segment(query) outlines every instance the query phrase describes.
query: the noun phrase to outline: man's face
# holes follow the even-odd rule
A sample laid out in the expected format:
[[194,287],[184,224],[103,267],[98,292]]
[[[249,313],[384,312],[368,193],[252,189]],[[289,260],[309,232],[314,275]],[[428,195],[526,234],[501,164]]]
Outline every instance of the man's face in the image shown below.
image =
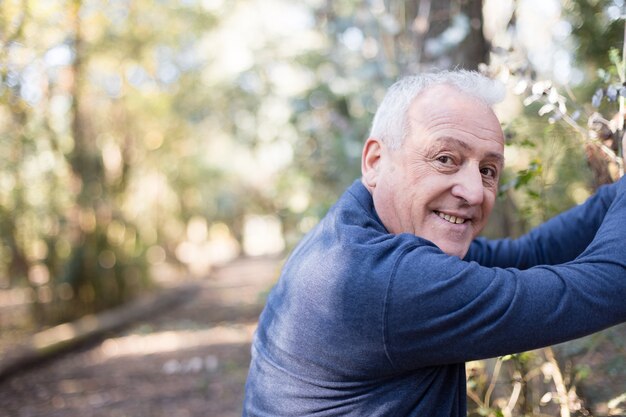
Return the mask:
[[448,85],[437,85],[424,90],[413,102],[408,111],[409,133],[400,147],[393,151],[376,138],[369,138],[363,152],[363,181],[372,194],[376,211],[390,234],[411,233],[431,241],[447,254],[464,257],[472,240],[478,235],[487,222],[496,198],[498,181],[503,165],[503,134],[498,120],[490,108],[478,100]]

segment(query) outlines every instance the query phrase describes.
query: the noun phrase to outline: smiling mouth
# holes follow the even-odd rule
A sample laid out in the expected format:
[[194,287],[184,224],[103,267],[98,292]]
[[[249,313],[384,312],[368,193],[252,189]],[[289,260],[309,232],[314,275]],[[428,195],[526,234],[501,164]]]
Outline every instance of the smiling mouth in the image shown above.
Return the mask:
[[462,224],[469,220],[467,219],[463,218],[443,213],[438,211],[434,211],[436,215],[445,220],[451,223],[456,224]]

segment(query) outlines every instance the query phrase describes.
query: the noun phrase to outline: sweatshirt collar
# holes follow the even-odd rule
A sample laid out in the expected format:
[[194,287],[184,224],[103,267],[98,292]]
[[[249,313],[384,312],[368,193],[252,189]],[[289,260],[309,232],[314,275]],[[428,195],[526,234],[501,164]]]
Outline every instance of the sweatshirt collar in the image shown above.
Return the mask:
[[357,200],[361,207],[363,207],[370,216],[372,218],[388,233],[388,232],[376,212],[373,201],[372,195],[359,178],[353,182],[347,191]]

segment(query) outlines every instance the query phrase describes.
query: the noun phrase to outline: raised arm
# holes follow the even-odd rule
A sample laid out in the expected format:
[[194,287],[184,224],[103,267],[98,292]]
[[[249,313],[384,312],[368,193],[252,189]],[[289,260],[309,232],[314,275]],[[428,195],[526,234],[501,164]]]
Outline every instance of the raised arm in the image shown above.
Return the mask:
[[[406,252],[399,263],[388,292],[385,324],[387,347],[391,359],[396,367],[402,369],[461,362],[528,350],[573,339],[625,321],[626,315],[626,181],[622,180],[610,191],[616,194],[594,238],[576,259],[561,265],[532,267],[526,270],[483,267],[474,262],[467,263],[454,257],[445,255],[428,246],[419,246]],[[569,241],[562,244],[563,248],[576,242]],[[571,240],[577,234],[569,234]]]
[[509,239],[489,240],[485,238],[478,238],[473,241],[465,258],[468,261],[475,261],[484,266],[495,267],[512,267],[524,269],[539,265],[553,265],[562,263],[575,259],[591,242],[602,222],[607,211],[615,197],[617,184],[612,184],[601,188],[584,203],[568,210],[535,228],[527,234],[517,239]]

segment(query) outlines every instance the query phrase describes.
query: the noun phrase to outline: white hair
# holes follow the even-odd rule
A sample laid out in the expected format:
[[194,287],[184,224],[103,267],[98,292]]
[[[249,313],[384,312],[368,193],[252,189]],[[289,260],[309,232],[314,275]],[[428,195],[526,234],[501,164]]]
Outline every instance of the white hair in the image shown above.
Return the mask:
[[408,131],[407,114],[410,105],[420,92],[431,86],[443,84],[450,85],[476,98],[491,107],[502,100],[505,94],[504,85],[500,82],[489,78],[475,71],[461,70],[427,73],[405,77],[397,81],[390,87],[377,110],[373,120],[370,132],[370,137],[380,139],[392,149],[397,148],[401,145]]

